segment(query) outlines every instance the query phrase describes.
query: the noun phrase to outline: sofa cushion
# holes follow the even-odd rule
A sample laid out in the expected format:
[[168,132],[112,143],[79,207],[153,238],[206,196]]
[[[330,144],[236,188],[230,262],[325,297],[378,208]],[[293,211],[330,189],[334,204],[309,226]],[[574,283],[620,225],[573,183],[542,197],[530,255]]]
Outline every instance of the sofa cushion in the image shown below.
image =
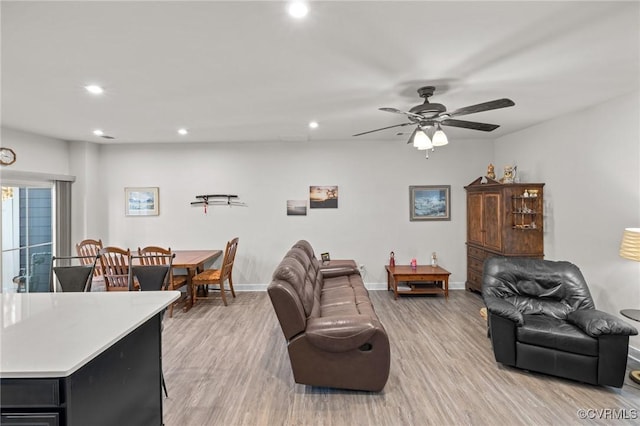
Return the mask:
[[589,336],[583,332],[577,327],[563,320],[543,315],[523,315],[524,323],[521,327],[517,327],[517,341],[537,346],[545,347],[562,351],[592,356],[598,356],[598,340]]
[[309,280],[306,271],[300,262],[296,259],[289,257],[285,257],[276,269],[273,275],[273,280],[280,280],[288,282],[295,290],[299,297],[306,315],[310,316],[313,309],[314,301],[314,290],[313,285]]

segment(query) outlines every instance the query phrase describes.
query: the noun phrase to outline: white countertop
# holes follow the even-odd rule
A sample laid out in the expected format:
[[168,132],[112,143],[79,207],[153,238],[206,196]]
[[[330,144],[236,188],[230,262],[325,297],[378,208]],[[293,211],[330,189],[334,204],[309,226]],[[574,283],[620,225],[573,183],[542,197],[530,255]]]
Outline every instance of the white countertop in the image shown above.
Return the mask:
[[155,292],[115,292],[6,294],[0,294],[2,313],[0,320],[0,378],[67,377],[181,296],[178,291],[159,291]]

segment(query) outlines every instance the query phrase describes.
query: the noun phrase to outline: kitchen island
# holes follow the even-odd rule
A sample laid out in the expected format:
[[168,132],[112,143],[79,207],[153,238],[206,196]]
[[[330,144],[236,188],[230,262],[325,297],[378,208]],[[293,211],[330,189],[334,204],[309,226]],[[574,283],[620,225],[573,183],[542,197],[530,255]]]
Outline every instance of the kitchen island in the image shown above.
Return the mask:
[[2,424],[121,425],[162,425],[161,350],[161,323],[163,310],[181,295],[176,291],[156,292],[123,292],[0,294],[2,313],[0,320],[0,403]]

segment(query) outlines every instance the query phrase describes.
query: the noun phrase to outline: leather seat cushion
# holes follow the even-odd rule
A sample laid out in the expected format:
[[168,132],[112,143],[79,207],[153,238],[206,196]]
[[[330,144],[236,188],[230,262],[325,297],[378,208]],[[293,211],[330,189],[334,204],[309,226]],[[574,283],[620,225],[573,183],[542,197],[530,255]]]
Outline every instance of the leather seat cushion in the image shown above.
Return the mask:
[[593,356],[598,356],[598,340],[589,336],[573,325],[563,320],[543,315],[523,315],[524,321],[523,326],[517,328],[517,341],[537,346],[545,347],[578,354]]
[[365,315],[377,319],[377,316],[369,299],[368,292],[357,275],[325,279],[325,286],[323,287],[320,299],[320,311],[319,316],[324,317],[351,315]]

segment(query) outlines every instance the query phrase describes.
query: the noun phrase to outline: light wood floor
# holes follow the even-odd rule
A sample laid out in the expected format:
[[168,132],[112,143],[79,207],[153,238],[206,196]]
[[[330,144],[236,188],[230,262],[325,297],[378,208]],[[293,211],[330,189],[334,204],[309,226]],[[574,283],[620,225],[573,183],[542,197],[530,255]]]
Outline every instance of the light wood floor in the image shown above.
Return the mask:
[[622,389],[593,386],[505,367],[495,362],[483,319],[478,315],[483,302],[477,294],[453,290],[448,300],[440,296],[410,296],[394,301],[390,292],[372,290],[371,297],[377,312],[390,337],[391,347],[391,367],[389,381],[381,393],[354,392],[311,387],[294,383],[283,337],[266,292],[241,292],[225,308],[219,298],[201,301],[188,313],[176,308],[173,318],[165,317],[163,337],[164,371],[170,396],[164,400],[164,421],[167,426],[202,425],[500,425],[639,424],[640,420],[580,420],[578,409],[597,409],[626,410],[627,417],[640,416],[640,387],[627,378]]

